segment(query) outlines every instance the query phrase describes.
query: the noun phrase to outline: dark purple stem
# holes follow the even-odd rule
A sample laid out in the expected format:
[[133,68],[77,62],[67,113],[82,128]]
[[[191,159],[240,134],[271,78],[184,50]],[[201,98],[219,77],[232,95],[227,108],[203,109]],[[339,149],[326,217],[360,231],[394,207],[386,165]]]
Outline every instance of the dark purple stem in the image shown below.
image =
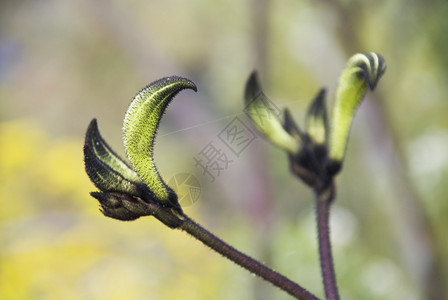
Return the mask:
[[251,272],[276,286],[298,299],[309,300],[314,300],[318,298],[296,283],[266,266],[258,261],[237,250],[223,241],[189,218],[184,216],[185,219],[179,229],[180,229],[188,233],[209,247],[230,260]]
[[320,260],[322,275],[326,298],[328,300],[338,300],[339,298],[338,290],[337,286],[332,254],[329,227],[329,213],[331,204],[335,196],[335,188],[333,182],[329,188],[316,192],[316,207],[319,249]]

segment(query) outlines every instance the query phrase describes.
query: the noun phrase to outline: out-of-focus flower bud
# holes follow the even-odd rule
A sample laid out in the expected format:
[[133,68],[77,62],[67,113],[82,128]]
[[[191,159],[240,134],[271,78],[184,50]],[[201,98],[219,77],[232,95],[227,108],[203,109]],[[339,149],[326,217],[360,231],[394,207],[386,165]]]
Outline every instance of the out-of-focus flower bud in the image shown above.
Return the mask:
[[315,146],[321,147],[325,148],[327,143],[328,135],[328,122],[326,104],[325,97],[326,93],[325,89],[321,89],[320,91],[311,104],[306,115],[305,126],[305,131],[309,138],[311,143]]
[[255,72],[252,73],[247,82],[245,92],[245,111],[251,120],[257,130],[271,142],[275,145],[291,153],[296,153],[300,150],[301,140],[299,136],[294,137],[286,131],[277,115],[275,114],[272,106],[267,99],[261,88]]
[[364,96],[368,87],[373,90],[376,86],[380,78],[385,72],[386,66],[384,58],[380,55],[373,52],[356,54],[350,58],[340,77],[336,91],[334,107],[333,108],[330,140],[328,172],[331,174],[335,174],[339,172],[342,166],[345,155],[350,127],[356,110]]

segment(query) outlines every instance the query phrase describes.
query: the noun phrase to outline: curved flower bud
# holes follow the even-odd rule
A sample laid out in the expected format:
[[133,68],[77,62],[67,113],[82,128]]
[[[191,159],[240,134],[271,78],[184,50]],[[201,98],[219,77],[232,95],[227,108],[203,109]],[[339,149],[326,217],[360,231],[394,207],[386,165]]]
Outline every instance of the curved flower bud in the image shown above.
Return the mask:
[[321,89],[318,94],[315,98],[310,106],[306,115],[305,126],[305,130],[312,143],[317,146],[321,146],[325,147],[327,143],[328,127],[328,123],[326,105],[325,96],[326,92],[325,89]]
[[246,83],[245,94],[245,111],[258,131],[274,144],[290,153],[297,153],[300,149],[301,139],[296,139],[285,130],[280,120],[273,112],[273,108],[267,99],[260,86],[256,72],[253,72]]
[[349,131],[354,114],[362,99],[368,87],[373,90],[376,86],[378,81],[385,71],[386,67],[384,58],[380,55],[373,52],[356,54],[350,58],[345,68],[340,77],[336,92],[332,116],[332,128],[330,136],[329,164],[328,168],[330,174],[336,174],[340,169],[344,160]]
[[131,169],[122,159],[118,157],[101,136],[99,132],[96,119],[93,119],[89,125],[86,133],[84,149],[84,155],[85,167],[87,174],[96,187],[102,191],[106,192],[110,191],[126,193],[137,196],[141,196],[145,189],[144,184],[138,176],[136,172]]
[[153,150],[156,132],[163,114],[166,108],[170,102],[178,92],[184,89],[191,89],[196,91],[197,89],[194,83],[185,78],[173,76],[161,79],[150,84],[138,93],[131,102],[124,119],[123,130],[123,136],[125,148],[128,156],[135,170],[143,181],[159,201],[165,205],[179,207],[176,195],[172,189],[167,186],[161,177],[154,163]]

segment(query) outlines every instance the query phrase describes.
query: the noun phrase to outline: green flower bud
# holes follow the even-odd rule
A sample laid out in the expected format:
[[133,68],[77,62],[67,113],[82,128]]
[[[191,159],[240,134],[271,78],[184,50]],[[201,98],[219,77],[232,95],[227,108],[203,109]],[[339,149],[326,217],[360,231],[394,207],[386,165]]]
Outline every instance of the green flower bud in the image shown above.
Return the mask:
[[157,199],[166,205],[170,205],[179,206],[174,191],[167,186],[161,177],[155,165],[154,160],[153,150],[156,132],[163,114],[166,108],[170,102],[178,92],[184,89],[192,89],[196,92],[196,87],[194,83],[187,79],[179,77],[166,77],[150,84],[137,94],[132,101],[125,115],[123,127],[123,136],[125,148],[129,159],[138,175],[154,194]]
[[245,111],[257,130],[275,145],[291,153],[297,153],[300,149],[301,140],[293,137],[285,130],[280,120],[273,112],[272,106],[267,99],[261,88],[255,72],[252,73],[247,82],[245,92]]
[[329,163],[328,169],[331,174],[336,174],[342,166],[345,155],[348,137],[351,124],[356,110],[364,96],[368,86],[372,91],[376,86],[380,78],[385,71],[386,67],[384,58],[380,55],[373,52],[356,54],[350,58],[340,77],[336,92],[332,116],[332,124],[330,136]]

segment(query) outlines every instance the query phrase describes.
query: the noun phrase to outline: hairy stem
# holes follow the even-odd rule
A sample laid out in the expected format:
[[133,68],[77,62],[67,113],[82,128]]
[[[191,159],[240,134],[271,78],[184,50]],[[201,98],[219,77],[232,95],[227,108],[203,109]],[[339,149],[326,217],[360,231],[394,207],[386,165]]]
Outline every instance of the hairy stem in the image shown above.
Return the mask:
[[298,299],[308,300],[313,299],[318,299],[318,298],[296,283],[266,266],[258,261],[242,253],[226,243],[186,216],[184,216],[185,220],[179,228],[180,229],[188,233],[212,249],[235,263],[269,282],[283,290]]
[[326,297],[327,300],[338,300],[339,298],[338,290],[337,286],[332,254],[329,227],[329,215],[330,207],[335,195],[335,190],[333,182],[328,189],[316,191],[316,210],[317,218],[318,236],[320,260],[323,281]]

